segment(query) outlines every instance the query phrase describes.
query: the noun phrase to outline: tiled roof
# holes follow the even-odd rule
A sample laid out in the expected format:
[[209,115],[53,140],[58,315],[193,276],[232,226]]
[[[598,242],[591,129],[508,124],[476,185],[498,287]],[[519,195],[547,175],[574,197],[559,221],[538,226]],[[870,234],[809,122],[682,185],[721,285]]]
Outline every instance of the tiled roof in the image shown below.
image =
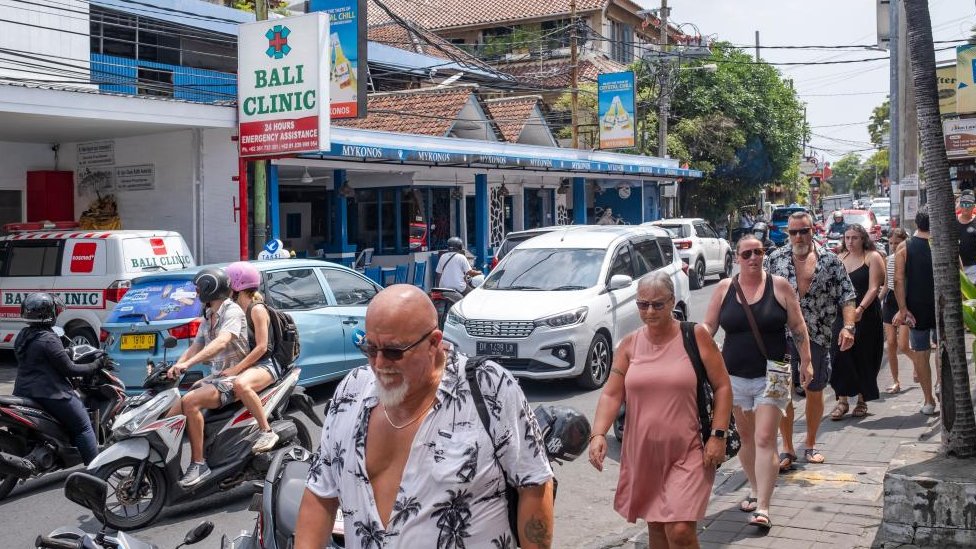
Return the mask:
[[392,22],[368,27],[368,40],[408,51],[448,60],[459,61],[465,64],[490,70],[490,66],[474,56],[432,32],[415,25],[408,28],[398,22]]
[[367,114],[366,118],[332,120],[336,126],[443,137],[450,131],[463,106],[468,102],[473,92],[473,87],[436,88],[387,93],[372,94],[368,97]]
[[516,97],[495,99],[485,101],[490,116],[498,126],[505,142],[517,143],[528,120],[539,101],[539,96]]
[[[540,88],[557,90],[571,87],[571,63],[567,58],[551,61],[530,61],[522,63],[513,63],[496,66],[498,70],[511,75],[524,84]],[[596,82],[598,74],[625,71],[626,66],[602,56],[588,56],[579,60],[578,71],[578,77],[581,82]]]
[[[570,0],[384,0],[384,4],[399,17],[416,23],[426,28],[435,30],[493,23],[500,23],[555,16],[568,15],[570,11]],[[577,0],[577,12],[604,10],[612,0]],[[378,24],[390,22],[389,15],[370,1],[368,16],[370,24]]]

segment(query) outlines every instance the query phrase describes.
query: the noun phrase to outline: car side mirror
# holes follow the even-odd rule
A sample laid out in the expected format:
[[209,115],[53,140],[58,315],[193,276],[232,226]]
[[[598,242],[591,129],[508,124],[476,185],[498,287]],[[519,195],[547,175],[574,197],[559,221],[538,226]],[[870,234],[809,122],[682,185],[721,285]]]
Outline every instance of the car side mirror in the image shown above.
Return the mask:
[[610,280],[607,286],[608,291],[613,291],[628,287],[632,284],[633,278],[629,276],[625,275],[613,275]]
[[183,545],[192,545],[201,541],[210,535],[214,528],[214,523],[210,521],[204,521],[186,534],[184,540]]

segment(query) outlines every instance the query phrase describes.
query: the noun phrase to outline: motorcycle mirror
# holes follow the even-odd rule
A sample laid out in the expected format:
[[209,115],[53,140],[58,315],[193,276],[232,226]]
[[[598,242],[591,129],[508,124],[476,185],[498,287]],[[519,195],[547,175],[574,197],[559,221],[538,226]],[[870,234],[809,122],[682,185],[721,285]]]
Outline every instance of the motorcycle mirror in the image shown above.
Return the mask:
[[178,343],[177,339],[171,336],[167,336],[164,340],[163,347],[167,349],[171,349],[176,347]]
[[104,480],[84,472],[74,472],[67,478],[64,489],[65,495],[68,499],[92,511],[93,515],[100,523],[105,524],[105,506],[108,490],[108,485]]
[[192,545],[201,541],[209,536],[212,532],[214,528],[214,523],[211,521],[204,521],[198,525],[192,530],[186,534],[182,545]]

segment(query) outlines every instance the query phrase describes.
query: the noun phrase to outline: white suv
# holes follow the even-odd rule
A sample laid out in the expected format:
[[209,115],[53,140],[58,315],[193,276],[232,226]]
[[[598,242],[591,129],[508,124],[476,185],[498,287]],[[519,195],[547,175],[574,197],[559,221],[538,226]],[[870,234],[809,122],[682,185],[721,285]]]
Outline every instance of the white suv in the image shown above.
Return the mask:
[[705,276],[718,274],[721,279],[731,276],[733,265],[733,254],[729,241],[720,237],[712,226],[701,218],[677,218],[661,220],[645,223],[665,229],[671,236],[682,259],[689,267],[688,272],[691,289],[698,289],[704,286]]
[[[0,348],[12,348],[17,334],[26,325],[20,318],[20,303],[31,292],[49,292],[58,294],[66,304],[66,309],[58,318],[57,323],[75,343],[98,346],[102,323],[129,288],[132,279],[145,274],[179,269],[196,264],[181,234],[170,231],[126,230],[82,230],[75,227],[58,230],[21,230],[0,239]],[[23,224],[22,226],[43,226],[39,224]]]
[[687,318],[689,296],[688,279],[668,233],[661,229],[648,226],[569,226],[527,240],[508,253],[479,288],[470,293],[450,310],[445,322],[444,337],[466,355],[491,355],[517,376],[535,379],[576,378],[583,387],[592,389],[602,386],[609,375],[614,347],[623,337],[641,326],[636,301],[637,280],[653,270],[665,270],[674,281],[676,297],[675,315]]

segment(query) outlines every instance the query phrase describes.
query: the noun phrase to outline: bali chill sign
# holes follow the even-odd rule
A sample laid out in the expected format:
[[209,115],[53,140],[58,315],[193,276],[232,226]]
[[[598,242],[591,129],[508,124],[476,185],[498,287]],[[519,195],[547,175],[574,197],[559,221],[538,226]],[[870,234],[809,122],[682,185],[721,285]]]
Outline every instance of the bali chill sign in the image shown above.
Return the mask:
[[636,146],[635,99],[635,81],[633,72],[619,72],[598,75],[598,108],[600,132],[600,149],[632,148]]
[[327,14],[313,13],[305,15],[244,24],[239,27],[238,51],[239,65],[238,73],[239,143],[241,156],[274,156],[330,149],[329,130],[329,23]]
[[358,118],[365,118],[367,104],[366,83],[368,78],[366,57],[367,49],[366,43],[367,33],[366,0],[307,0],[307,9],[308,13],[321,11],[330,14],[330,83],[331,119]]

